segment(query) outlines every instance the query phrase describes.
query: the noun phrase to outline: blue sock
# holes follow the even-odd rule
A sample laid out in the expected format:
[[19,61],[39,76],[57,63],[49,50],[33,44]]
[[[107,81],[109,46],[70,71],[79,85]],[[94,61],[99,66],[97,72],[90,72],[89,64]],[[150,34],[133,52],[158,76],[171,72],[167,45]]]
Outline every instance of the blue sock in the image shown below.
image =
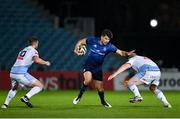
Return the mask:
[[81,86],[79,96],[78,94],[78,98],[81,98],[83,94],[86,90],[87,89],[87,85],[85,85],[84,82]]

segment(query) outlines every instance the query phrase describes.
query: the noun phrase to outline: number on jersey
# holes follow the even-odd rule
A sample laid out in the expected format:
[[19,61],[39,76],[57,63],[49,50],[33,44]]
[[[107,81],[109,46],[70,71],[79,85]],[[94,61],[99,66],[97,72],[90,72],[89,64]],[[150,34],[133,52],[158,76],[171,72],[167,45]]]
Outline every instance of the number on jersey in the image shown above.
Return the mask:
[[18,55],[17,59],[22,60],[23,60],[25,55],[27,51],[20,51],[19,55]]

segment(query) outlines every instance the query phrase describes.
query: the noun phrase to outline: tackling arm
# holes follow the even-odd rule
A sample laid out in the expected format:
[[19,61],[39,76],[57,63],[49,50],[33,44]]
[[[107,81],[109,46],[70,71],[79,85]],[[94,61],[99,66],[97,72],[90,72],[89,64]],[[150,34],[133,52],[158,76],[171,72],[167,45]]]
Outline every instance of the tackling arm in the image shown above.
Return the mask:
[[126,63],[122,65],[118,70],[108,77],[108,80],[111,80],[119,74],[128,69],[132,66],[130,65],[132,64]]

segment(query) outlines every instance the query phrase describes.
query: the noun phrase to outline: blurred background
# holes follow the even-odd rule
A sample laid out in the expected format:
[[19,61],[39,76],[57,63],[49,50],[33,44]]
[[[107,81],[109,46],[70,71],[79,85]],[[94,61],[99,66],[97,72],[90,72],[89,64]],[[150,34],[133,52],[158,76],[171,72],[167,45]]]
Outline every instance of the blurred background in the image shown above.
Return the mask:
[[[47,89],[78,89],[81,81],[82,81],[81,68],[83,62],[86,57],[79,57],[74,54],[73,51],[75,43],[81,38],[93,35],[99,37],[102,30],[106,28],[111,29],[114,35],[114,37],[111,42],[120,49],[128,51],[135,49],[139,55],[144,55],[152,59],[159,65],[163,72],[161,85],[164,89],[179,90],[180,82],[180,76],[179,72],[180,64],[179,42],[180,38],[180,0],[98,0],[96,1],[90,0],[17,0],[0,0],[0,70],[0,89],[7,89],[9,86],[9,77],[8,72],[15,61],[18,53],[21,49],[27,46],[27,39],[32,36],[35,36],[39,38],[40,43],[38,51],[39,51],[40,57],[52,61],[52,67],[46,67],[38,65],[33,65],[30,70],[34,75],[47,84]],[[104,73],[104,79],[113,71],[117,69],[126,59],[111,54],[106,57],[103,67]],[[113,89],[118,90],[115,85],[120,85],[119,80],[132,74],[128,72],[128,73],[117,79],[117,81],[109,83],[105,84],[106,89],[113,90]]]

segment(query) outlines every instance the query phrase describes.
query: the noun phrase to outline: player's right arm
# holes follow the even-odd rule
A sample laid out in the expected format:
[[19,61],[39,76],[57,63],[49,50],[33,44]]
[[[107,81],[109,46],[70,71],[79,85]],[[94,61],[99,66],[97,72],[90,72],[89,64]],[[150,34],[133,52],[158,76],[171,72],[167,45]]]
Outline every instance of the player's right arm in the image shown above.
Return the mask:
[[126,63],[122,65],[118,70],[108,77],[108,80],[111,80],[119,74],[128,69],[132,66],[131,65],[130,63]]
[[129,58],[129,61],[123,64],[118,70],[108,77],[108,80],[111,80],[119,74],[123,72],[133,66],[134,62],[135,62],[135,58],[131,58],[130,60]]
[[82,45],[86,45],[86,42],[87,38],[82,38],[84,39],[80,39],[76,44],[74,49],[74,53],[78,55],[79,56],[84,54],[81,52],[79,52],[79,47]]
[[39,56],[34,56],[33,59],[34,62],[38,64],[50,66],[50,62],[48,61],[42,60],[44,59],[39,58]]

